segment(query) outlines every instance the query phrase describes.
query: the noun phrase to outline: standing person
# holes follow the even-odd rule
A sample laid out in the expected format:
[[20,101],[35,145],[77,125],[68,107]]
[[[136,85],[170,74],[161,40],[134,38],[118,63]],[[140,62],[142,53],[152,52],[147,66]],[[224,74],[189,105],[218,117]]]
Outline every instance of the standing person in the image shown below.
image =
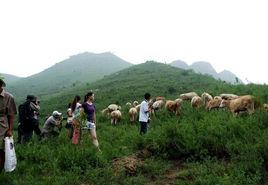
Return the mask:
[[73,133],[72,138],[72,143],[74,144],[78,144],[79,139],[80,135],[79,123],[78,118],[79,120],[81,106],[82,106],[80,102],[81,101],[81,97],[78,95],[76,95],[73,101],[71,106],[72,116],[73,119],[72,120]]
[[149,93],[145,93],[144,98],[145,98],[143,102],[141,103],[139,117],[139,121],[141,125],[140,130],[140,134],[144,134],[146,133],[148,128],[149,114],[150,109],[149,106],[149,102],[151,95]]
[[3,87],[7,86],[6,85],[3,79],[4,78],[0,76],[0,172],[3,170],[4,166],[5,157],[4,148],[4,137],[8,136],[8,137],[12,136],[13,132],[14,115],[17,113],[16,108],[15,102],[13,96],[9,93],[4,90]]
[[61,126],[62,116],[61,118],[62,114],[63,113],[59,113],[58,111],[53,111],[52,115],[47,119],[44,125],[42,132],[42,136],[46,138],[53,136],[58,136],[59,134],[59,132],[54,129],[57,128],[59,129]]
[[21,136],[21,141],[18,142],[24,144],[28,142],[29,142],[32,137],[34,131],[40,139],[41,137],[41,131],[39,127],[39,121],[38,119],[40,108],[36,97],[32,95],[27,95],[26,100],[26,102],[25,102],[19,106],[19,123],[18,134],[18,138],[19,140]]
[[36,96],[34,101],[30,103],[30,106],[33,111],[34,115],[33,113],[33,129],[35,133],[38,137],[39,141],[41,138],[41,131],[39,127],[39,123],[40,107],[40,100],[37,100]]
[[94,102],[94,96],[93,92],[89,92],[85,95],[84,104],[83,102],[81,112],[84,112],[86,115],[87,121],[86,125],[86,129],[89,129],[93,145],[97,147],[100,151],[99,146],[99,144],[97,139],[96,128],[96,108],[93,102]]
[[72,103],[70,103],[68,104],[67,115],[67,122],[66,127],[68,130],[68,136],[71,140],[72,139],[73,133],[73,127],[72,123],[73,125],[73,121],[72,108],[71,110]]

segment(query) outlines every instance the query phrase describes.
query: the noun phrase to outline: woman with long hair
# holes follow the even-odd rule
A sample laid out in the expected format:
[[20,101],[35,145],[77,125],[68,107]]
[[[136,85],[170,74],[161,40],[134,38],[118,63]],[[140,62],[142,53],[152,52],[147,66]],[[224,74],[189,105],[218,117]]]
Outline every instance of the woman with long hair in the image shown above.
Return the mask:
[[78,119],[80,115],[81,103],[80,104],[81,99],[80,96],[76,95],[71,105],[72,119],[73,117],[72,122],[73,131],[72,138],[72,143],[74,144],[78,144],[78,142],[80,135],[79,123]]
[[93,145],[97,147],[99,150],[99,144],[97,139],[96,128],[96,108],[94,103],[94,96],[93,92],[88,92],[85,96],[84,103],[82,105],[81,112],[84,112],[86,115],[87,122],[86,123],[86,130],[87,128],[90,132],[90,134],[92,141]]

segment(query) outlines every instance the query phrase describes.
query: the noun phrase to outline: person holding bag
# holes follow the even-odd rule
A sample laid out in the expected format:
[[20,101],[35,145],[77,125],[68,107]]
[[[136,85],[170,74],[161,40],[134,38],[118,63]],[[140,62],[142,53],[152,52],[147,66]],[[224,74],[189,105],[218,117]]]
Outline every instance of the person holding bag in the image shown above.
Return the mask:
[[17,112],[15,102],[13,96],[9,93],[4,90],[3,87],[7,86],[6,85],[4,81],[4,78],[0,76],[0,172],[3,170],[5,162],[4,142],[4,138],[7,137],[11,137],[13,133],[13,130],[14,116]]

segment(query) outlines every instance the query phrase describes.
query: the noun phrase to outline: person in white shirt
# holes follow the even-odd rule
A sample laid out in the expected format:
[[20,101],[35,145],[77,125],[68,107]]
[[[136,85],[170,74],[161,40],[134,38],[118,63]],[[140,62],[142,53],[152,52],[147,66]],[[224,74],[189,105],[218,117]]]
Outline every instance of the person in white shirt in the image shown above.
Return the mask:
[[145,134],[147,132],[149,117],[149,113],[150,109],[149,106],[149,102],[151,95],[149,93],[145,93],[144,98],[146,99],[141,103],[139,117],[139,121],[141,125],[140,130],[140,134]]

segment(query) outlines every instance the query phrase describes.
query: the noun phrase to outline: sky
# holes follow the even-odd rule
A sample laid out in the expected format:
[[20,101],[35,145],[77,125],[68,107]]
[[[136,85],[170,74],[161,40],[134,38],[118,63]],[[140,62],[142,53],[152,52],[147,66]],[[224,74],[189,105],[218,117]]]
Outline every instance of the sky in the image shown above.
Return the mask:
[[226,69],[231,71],[244,81],[246,80],[256,83],[268,83],[267,67],[268,57],[268,1],[263,0],[134,0],[55,0],[9,0],[0,2],[0,72],[26,77],[39,72],[73,55],[87,51],[97,53],[110,52],[131,63],[138,64],[150,60],[169,63],[175,60],[182,60],[189,64],[198,61],[206,61],[211,63],[218,72]]

